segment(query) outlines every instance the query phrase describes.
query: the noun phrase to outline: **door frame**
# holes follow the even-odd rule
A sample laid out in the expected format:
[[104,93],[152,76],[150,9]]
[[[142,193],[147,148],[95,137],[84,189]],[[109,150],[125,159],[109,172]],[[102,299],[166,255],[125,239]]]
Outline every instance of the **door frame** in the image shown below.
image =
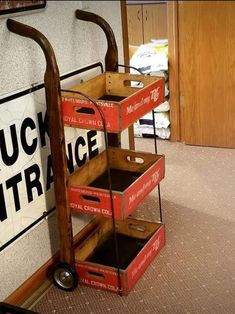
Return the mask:
[[[168,47],[169,69],[169,80],[170,102],[170,114],[171,130],[171,134],[170,141],[181,141],[180,122],[180,113],[179,90],[179,67],[178,34],[178,1],[167,1],[167,16],[168,38]],[[129,49],[128,32],[127,19],[126,0],[120,0],[121,12],[122,24],[123,40],[123,44],[124,60],[125,64],[129,64]]]
[[180,86],[179,81],[179,48],[178,25],[178,1],[167,1],[167,16],[168,38],[168,49],[169,71],[169,80],[170,102],[170,111],[171,133],[171,141],[182,141],[181,134],[180,108],[180,94],[179,90]]

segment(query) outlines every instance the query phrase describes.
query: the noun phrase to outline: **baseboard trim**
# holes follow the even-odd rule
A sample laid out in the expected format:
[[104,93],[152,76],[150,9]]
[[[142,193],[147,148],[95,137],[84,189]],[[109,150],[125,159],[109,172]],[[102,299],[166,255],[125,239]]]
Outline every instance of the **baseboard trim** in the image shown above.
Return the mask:
[[[24,304],[28,304],[27,300],[29,300],[32,296],[38,289],[40,293],[46,292],[45,291],[50,285],[50,275],[52,267],[59,261],[59,252],[58,252],[43,265],[29,278],[16,290],[3,301],[5,302],[14,305],[18,306],[22,306]],[[97,217],[90,221],[74,238],[74,244],[78,244],[86,238],[88,234],[98,226],[100,222],[103,218],[101,217]],[[35,300],[32,301],[35,302]]]
[[22,306],[25,301],[38,289],[48,280],[48,271],[55,263],[59,261],[59,253],[57,253],[41,267],[16,290],[3,301],[5,302],[14,305],[18,306]]

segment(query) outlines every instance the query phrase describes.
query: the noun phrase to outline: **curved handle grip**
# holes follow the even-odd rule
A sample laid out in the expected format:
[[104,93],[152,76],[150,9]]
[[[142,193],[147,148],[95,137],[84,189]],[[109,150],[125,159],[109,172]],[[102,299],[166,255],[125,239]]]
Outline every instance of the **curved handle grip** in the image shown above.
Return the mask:
[[118,51],[116,42],[115,37],[113,31],[108,23],[103,18],[96,14],[77,9],[75,12],[76,18],[80,20],[92,22],[96,24],[101,27],[104,32],[106,36],[108,46],[105,58],[105,70],[107,71],[111,71],[116,72],[118,69]]

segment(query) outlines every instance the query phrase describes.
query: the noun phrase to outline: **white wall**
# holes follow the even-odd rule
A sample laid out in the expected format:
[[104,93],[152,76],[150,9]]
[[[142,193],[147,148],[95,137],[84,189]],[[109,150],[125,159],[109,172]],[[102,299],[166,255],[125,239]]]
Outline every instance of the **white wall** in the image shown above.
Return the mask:
[[[119,62],[123,64],[123,56],[121,22],[121,14],[119,1],[47,1],[47,5],[46,9],[37,13],[29,13],[11,18],[34,27],[40,31],[48,38],[54,49],[61,75],[62,74],[98,61],[103,61],[107,49],[106,39],[102,30],[96,24],[80,21],[76,19],[74,13],[76,9],[85,9],[101,16],[108,21],[114,32],[119,49]],[[4,299],[16,289],[41,266],[57,251],[59,247],[55,215],[52,216],[40,224],[5,249],[0,254],[0,301]],[[1,17],[0,23],[0,96],[24,88],[26,88],[43,80],[45,69],[45,62],[43,54],[40,47],[31,40],[9,32],[6,26],[7,17]],[[84,216],[76,215],[76,232],[89,219]]]

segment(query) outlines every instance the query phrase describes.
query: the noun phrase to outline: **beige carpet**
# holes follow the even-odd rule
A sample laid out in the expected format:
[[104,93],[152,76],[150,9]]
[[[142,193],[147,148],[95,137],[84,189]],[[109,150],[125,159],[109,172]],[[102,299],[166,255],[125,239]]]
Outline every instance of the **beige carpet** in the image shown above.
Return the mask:
[[[80,286],[72,293],[64,292],[52,286],[40,300],[31,309],[43,314],[50,313],[79,313],[83,314],[112,313],[119,314],[142,313],[203,313],[210,314],[235,313],[235,150],[187,146],[183,144],[158,141],[158,152],[166,155],[166,177],[161,184],[163,216],[166,227],[166,245],[155,259],[127,297],[120,297],[114,294]],[[157,192],[153,191],[138,208],[136,212],[137,217],[157,220],[156,210],[157,202]],[[137,146],[139,150],[149,151],[153,147],[151,139],[137,139]]]

